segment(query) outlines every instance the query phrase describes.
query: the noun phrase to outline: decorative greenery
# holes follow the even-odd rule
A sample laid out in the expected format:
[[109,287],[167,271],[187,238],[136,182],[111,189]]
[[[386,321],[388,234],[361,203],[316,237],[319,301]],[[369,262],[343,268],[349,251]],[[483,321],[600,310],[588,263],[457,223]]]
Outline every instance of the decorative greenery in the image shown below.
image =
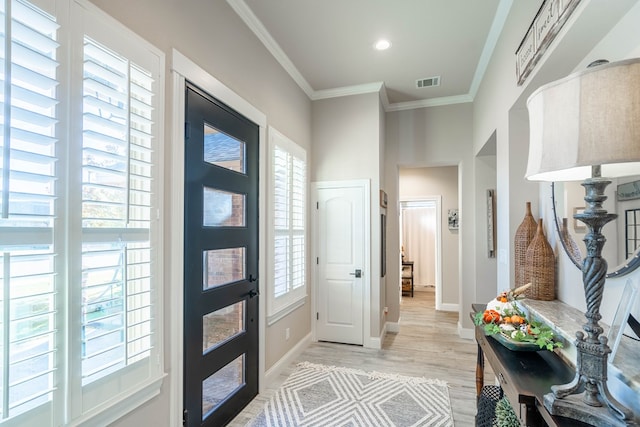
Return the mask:
[[[500,334],[514,341],[519,342],[533,343],[539,346],[540,349],[544,349],[552,351],[556,348],[563,348],[562,342],[555,341],[553,330],[548,326],[540,322],[527,319],[524,313],[521,309],[514,304],[509,306],[505,306],[501,312],[501,318],[496,321],[486,323],[484,319],[484,312],[477,312],[474,317],[474,323],[480,326],[484,325],[485,334],[490,335]],[[499,325],[504,324],[503,319],[509,318],[513,316],[518,316],[524,320],[521,324],[514,326],[514,329],[510,331],[504,329]]]
[[493,427],[520,427],[520,422],[512,407],[506,397],[503,397],[497,402],[495,410],[495,416],[494,420],[492,424]]

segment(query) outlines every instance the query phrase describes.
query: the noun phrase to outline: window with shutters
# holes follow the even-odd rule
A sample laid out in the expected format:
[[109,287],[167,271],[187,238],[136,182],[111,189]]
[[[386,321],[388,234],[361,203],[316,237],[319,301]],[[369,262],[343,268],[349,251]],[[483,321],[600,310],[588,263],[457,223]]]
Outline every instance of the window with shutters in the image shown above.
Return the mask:
[[304,303],[307,294],[306,263],[306,215],[307,191],[306,154],[305,150],[274,129],[269,127],[269,140],[271,187],[271,213],[272,217],[270,233],[271,254],[272,264],[268,284],[269,290],[267,300],[268,322],[272,323]]
[[0,247],[0,365],[0,425],[67,425],[90,420],[104,425],[131,409],[127,400],[150,398],[159,389],[163,368],[160,363],[161,341],[161,235],[159,190],[161,133],[163,54],[88,3],[80,0],[0,0],[2,38],[0,72]]

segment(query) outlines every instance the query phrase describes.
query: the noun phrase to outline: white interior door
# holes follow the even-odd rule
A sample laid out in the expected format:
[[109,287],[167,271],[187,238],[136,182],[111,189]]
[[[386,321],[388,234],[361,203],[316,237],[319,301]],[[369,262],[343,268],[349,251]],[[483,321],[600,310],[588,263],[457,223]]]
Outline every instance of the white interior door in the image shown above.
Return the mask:
[[365,187],[361,186],[350,186],[346,183],[344,187],[316,188],[317,206],[315,227],[317,262],[316,278],[317,290],[317,315],[316,336],[318,340],[363,345],[363,294],[364,282],[368,283],[369,272],[364,271],[364,214]]

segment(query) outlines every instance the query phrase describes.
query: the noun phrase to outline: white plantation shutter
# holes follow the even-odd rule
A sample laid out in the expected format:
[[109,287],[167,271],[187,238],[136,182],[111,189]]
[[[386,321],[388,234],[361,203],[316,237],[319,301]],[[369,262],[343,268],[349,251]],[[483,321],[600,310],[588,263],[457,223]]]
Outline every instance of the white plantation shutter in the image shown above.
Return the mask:
[[272,193],[271,207],[273,228],[270,232],[271,236],[273,265],[270,273],[269,290],[267,301],[268,321],[273,322],[302,303],[306,297],[306,190],[307,186],[306,165],[306,151],[273,129],[269,127],[271,158],[270,162]]
[[[54,207],[55,199],[59,196],[56,185],[57,106],[58,26],[52,17],[21,2],[15,1],[10,4],[11,18],[9,28],[3,27],[3,44],[1,48],[1,105],[0,110],[2,129],[0,140],[0,280],[2,291],[0,298],[0,328],[2,363],[0,421],[23,414],[38,407],[47,407],[54,397],[55,377],[59,368],[54,362],[58,353],[56,323],[56,299],[59,295],[55,280],[55,259],[58,255],[53,238],[55,211]],[[1,4],[2,25],[6,24],[7,2]]]
[[84,385],[148,355],[152,346],[151,327],[150,225],[152,170],[151,158],[152,150],[153,79],[149,73],[112,51],[85,37],[84,46],[84,100],[82,180],[82,214],[83,236],[82,258],[83,344],[82,375]]
[[[161,269],[157,259],[161,246],[160,224],[157,219],[161,165],[159,156],[163,55],[82,0],[48,0],[46,6],[57,4],[56,10],[69,10],[76,19],[73,28],[25,0],[0,0],[2,38],[0,53],[0,255],[0,425],[63,425],[87,422],[104,426],[131,409],[129,400],[140,402],[153,396],[159,387],[163,370],[159,362]],[[82,27],[106,37],[90,36],[79,31]],[[62,57],[73,58],[76,62],[60,64]],[[81,55],[71,55],[76,45]]]
[[305,213],[306,209],[306,161],[291,154],[291,180],[292,184],[291,195],[291,222],[290,227],[292,238],[291,267],[291,290],[305,286],[305,237],[306,229],[305,225],[306,217]]
[[290,184],[289,163],[290,155],[285,151],[276,146],[272,150],[273,156],[274,186],[273,188],[274,202],[273,214],[275,235],[274,250],[275,259],[274,274],[274,296],[277,298],[287,293],[289,289],[290,273],[289,264],[291,244],[290,243],[289,227],[290,219]]

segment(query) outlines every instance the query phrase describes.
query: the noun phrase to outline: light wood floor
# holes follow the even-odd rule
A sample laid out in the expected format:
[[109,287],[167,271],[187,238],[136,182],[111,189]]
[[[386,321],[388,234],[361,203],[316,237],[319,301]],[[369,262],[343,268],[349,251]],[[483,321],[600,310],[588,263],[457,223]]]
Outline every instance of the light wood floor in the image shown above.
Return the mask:
[[[475,341],[465,340],[458,337],[457,331],[458,313],[452,313],[435,311],[434,291],[414,292],[414,298],[404,296],[401,308],[400,333],[394,334],[388,333],[380,350],[369,349],[357,346],[319,342],[311,344],[266,392],[257,397],[231,422],[230,426],[237,427],[243,426],[261,411],[264,403],[293,370],[296,363],[302,361],[361,369],[367,371],[376,371],[439,379],[448,382],[454,422],[457,427],[473,426],[476,409],[475,387],[476,347]],[[494,379],[488,366],[485,375],[485,383],[492,383]]]

